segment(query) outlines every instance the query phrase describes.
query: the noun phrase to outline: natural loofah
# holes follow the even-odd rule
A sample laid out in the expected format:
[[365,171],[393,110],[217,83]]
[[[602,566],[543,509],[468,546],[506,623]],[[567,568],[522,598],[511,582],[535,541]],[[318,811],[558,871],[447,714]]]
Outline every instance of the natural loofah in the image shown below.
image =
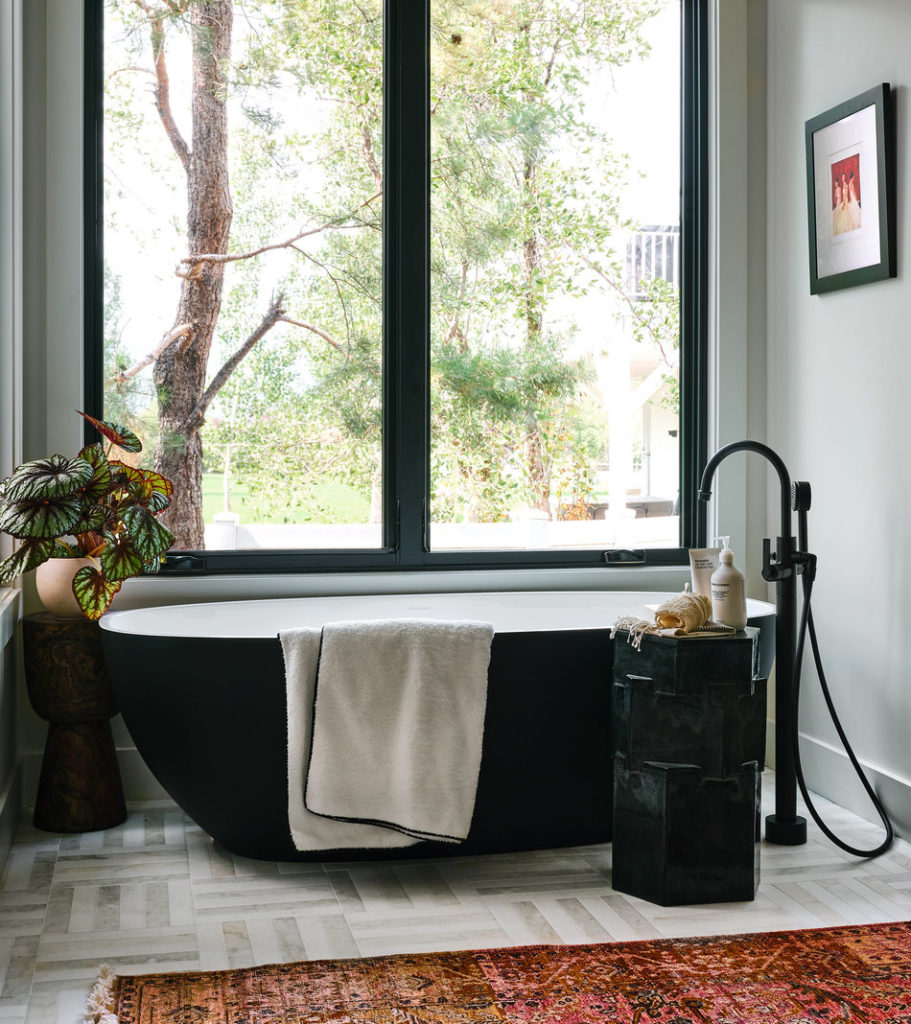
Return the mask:
[[711,603],[707,597],[701,594],[684,591],[664,601],[655,611],[653,622],[633,616],[625,616],[617,619],[613,625],[611,635],[612,640],[618,631],[625,631],[629,633],[627,640],[636,650],[640,648],[642,637],[647,634],[670,637],[731,635],[737,632],[734,628],[711,620]]
[[663,602],[655,612],[655,624],[661,629],[681,630],[685,633],[693,632],[711,620],[712,607],[709,599],[701,594],[684,591]]

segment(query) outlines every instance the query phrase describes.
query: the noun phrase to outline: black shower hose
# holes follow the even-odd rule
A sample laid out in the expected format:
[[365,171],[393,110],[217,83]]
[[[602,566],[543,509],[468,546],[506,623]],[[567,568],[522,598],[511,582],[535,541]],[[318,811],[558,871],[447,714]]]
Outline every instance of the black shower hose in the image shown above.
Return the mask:
[[[809,574],[803,574],[803,603],[794,668],[792,720],[793,724],[792,740],[796,775],[799,787],[809,812],[823,833],[838,847],[855,856],[863,858],[874,858],[888,850],[894,839],[893,826],[883,806],[866,777],[841,725],[830,693],[821,661],[810,601],[813,580]],[[806,785],[801,763],[799,745],[798,715],[801,669],[806,638],[809,633],[815,664],[822,692],[833,724],[855,771],[881,820],[886,832],[884,840],[875,848],[867,850],[851,846],[833,833],[823,820],[812,801]]]

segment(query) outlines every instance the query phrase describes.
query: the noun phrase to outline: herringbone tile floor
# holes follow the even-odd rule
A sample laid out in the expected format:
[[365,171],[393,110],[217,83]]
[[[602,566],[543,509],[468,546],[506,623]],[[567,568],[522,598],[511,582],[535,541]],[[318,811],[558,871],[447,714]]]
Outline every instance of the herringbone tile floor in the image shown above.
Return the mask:
[[[795,849],[762,844],[762,879],[755,902],[662,908],[610,889],[610,845],[511,854],[377,863],[278,864],[250,861],[221,851],[173,805],[133,809],[124,826],[77,836],[52,836],[23,823],[0,887],[0,1024],[76,1024],[98,965],[106,962],[122,973],[219,968],[288,960],[540,943],[567,943],[755,931],[911,918],[911,844],[899,840],[888,854],[870,863],[846,856],[826,841],[811,822],[809,844]],[[848,812],[819,801],[836,831],[855,844],[875,846],[880,831]],[[770,773],[766,773],[764,790],[771,793]]]

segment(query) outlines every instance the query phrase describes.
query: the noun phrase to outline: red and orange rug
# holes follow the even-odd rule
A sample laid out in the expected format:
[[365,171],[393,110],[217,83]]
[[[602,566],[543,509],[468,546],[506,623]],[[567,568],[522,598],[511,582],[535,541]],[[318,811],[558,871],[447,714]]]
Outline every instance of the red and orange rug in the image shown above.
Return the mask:
[[543,946],[302,962],[224,971],[130,976],[102,975],[91,997],[87,1021],[126,1024],[411,1024],[655,1024],[711,1024],[876,1022],[911,1024],[911,922],[703,938],[658,940],[575,946]]

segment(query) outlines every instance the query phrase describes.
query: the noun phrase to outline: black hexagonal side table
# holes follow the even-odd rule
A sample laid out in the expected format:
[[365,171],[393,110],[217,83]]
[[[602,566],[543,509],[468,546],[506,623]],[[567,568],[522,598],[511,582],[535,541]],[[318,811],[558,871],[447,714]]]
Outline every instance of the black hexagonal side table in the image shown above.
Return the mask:
[[760,778],[765,755],[766,680],[754,678],[758,631],[749,627],[732,638],[673,638],[645,635],[639,652],[625,642],[626,633],[617,634],[612,693],[612,739],[614,762],[613,888],[664,906],[754,899],[759,879],[759,814]]

